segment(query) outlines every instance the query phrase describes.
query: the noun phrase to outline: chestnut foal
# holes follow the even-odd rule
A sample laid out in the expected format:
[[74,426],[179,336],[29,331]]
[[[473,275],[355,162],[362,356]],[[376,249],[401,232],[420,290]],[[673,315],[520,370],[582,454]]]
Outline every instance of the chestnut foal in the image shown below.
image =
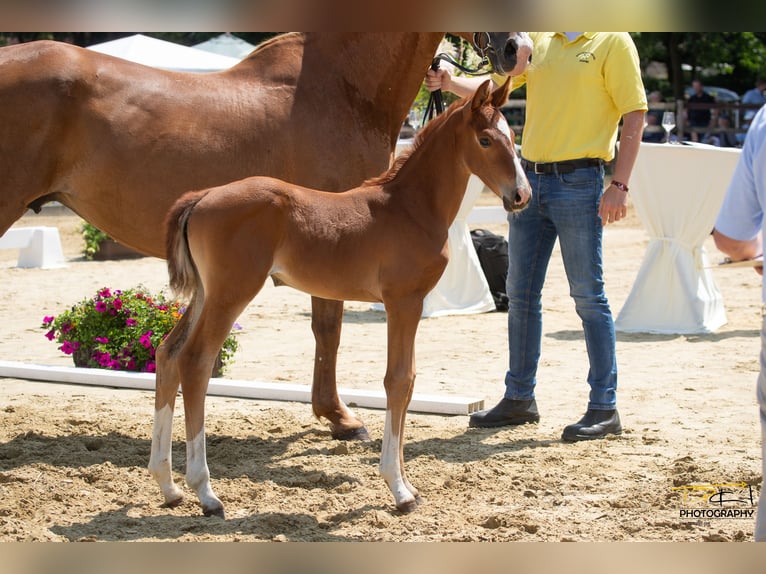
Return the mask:
[[187,454],[186,481],[199,497],[204,514],[224,516],[223,505],[211,489],[205,444],[204,403],[212,364],[232,324],[270,277],[323,299],[383,302],[387,312],[388,338],[387,368],[384,380],[388,407],[379,469],[402,513],[414,510],[419,501],[418,491],[406,479],[403,467],[403,427],[415,380],[414,341],[425,295],[435,286],[447,263],[447,232],[460,206],[470,173],[475,173],[500,198],[508,211],[524,209],[532,193],[515,152],[514,136],[498,108],[508,99],[509,82],[492,94],[488,80],[470,98],[456,102],[422,131],[410,152],[399,158],[390,170],[356,188],[338,193],[317,191],[266,177],[251,177],[222,186],[185,194],[173,206],[167,220],[167,256],[171,287],[181,296],[192,296],[189,308],[158,351],[155,415],[149,470],[159,483],[168,506],[180,502],[182,495],[171,474],[171,429],[176,394],[180,383],[185,409]]

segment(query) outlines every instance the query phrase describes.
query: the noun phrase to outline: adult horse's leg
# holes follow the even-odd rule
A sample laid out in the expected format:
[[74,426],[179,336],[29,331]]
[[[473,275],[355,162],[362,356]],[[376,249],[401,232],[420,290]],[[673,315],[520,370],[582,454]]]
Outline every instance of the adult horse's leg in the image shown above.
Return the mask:
[[312,392],[312,405],[315,416],[327,418],[331,424],[333,438],[343,440],[368,440],[369,436],[363,423],[358,419],[353,414],[340,399],[337,393],[336,378],[337,357],[343,316],[343,302],[312,297],[312,329],[316,343]]
[[384,380],[384,384],[387,396],[387,406],[385,428],[380,463],[380,472],[392,492],[398,509],[405,513],[414,511],[420,501],[419,492],[407,480],[404,469],[403,447],[406,412],[414,389],[415,371],[414,341],[422,310],[423,299],[415,297],[404,301],[385,301],[387,311],[388,335],[387,368]]
[[148,469],[160,486],[167,506],[174,506],[180,503],[183,497],[182,491],[174,482],[172,476],[172,431],[175,402],[180,382],[180,376],[178,366],[178,353],[197,317],[196,299],[193,299],[186,311],[166,339],[158,348],[156,359],[157,368],[156,379],[154,429],[153,427],[151,453]]

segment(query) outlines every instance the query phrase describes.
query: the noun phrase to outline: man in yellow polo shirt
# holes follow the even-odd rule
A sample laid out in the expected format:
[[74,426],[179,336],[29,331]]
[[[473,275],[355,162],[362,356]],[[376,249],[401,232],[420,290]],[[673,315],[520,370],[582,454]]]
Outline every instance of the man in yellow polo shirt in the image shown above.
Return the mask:
[[[526,118],[521,145],[522,162],[533,190],[533,198],[527,210],[509,215],[508,324],[509,362],[503,399],[493,408],[471,415],[470,427],[496,427],[538,422],[539,416],[534,394],[542,337],[541,293],[551,253],[557,237],[575,308],[582,321],[590,368],[586,378],[591,390],[585,416],[562,431],[563,441],[591,440],[623,432],[616,404],[617,372],[614,323],[604,289],[602,263],[602,228],[625,217],[629,180],[641,140],[647,101],[641,77],[637,51],[629,33],[585,32],[530,33],[534,46],[531,63],[524,74],[513,79],[513,88],[527,84]],[[427,74],[427,88],[448,90],[462,96],[470,95],[477,83],[476,78],[452,77],[445,69]],[[604,163],[612,160],[621,118],[620,152],[614,165],[614,177],[604,190]]]

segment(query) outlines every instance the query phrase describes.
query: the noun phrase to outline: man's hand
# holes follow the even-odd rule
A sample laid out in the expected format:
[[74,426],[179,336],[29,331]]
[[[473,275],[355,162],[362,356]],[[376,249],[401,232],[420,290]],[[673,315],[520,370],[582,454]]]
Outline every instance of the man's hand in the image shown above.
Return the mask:
[[602,221],[602,225],[605,226],[610,223],[616,222],[627,216],[627,193],[610,184],[603,194],[599,205],[598,214]]

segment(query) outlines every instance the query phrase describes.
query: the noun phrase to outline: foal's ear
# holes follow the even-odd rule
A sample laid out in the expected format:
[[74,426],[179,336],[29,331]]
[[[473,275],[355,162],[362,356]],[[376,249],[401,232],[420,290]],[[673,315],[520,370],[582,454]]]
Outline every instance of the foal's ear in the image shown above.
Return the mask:
[[490,95],[490,88],[491,80],[488,79],[482,83],[476,91],[473,97],[471,105],[471,110],[477,110],[483,105],[488,102]]
[[496,89],[492,94],[492,104],[495,108],[499,108],[507,102],[510,90],[511,80],[509,76],[503,85]]

